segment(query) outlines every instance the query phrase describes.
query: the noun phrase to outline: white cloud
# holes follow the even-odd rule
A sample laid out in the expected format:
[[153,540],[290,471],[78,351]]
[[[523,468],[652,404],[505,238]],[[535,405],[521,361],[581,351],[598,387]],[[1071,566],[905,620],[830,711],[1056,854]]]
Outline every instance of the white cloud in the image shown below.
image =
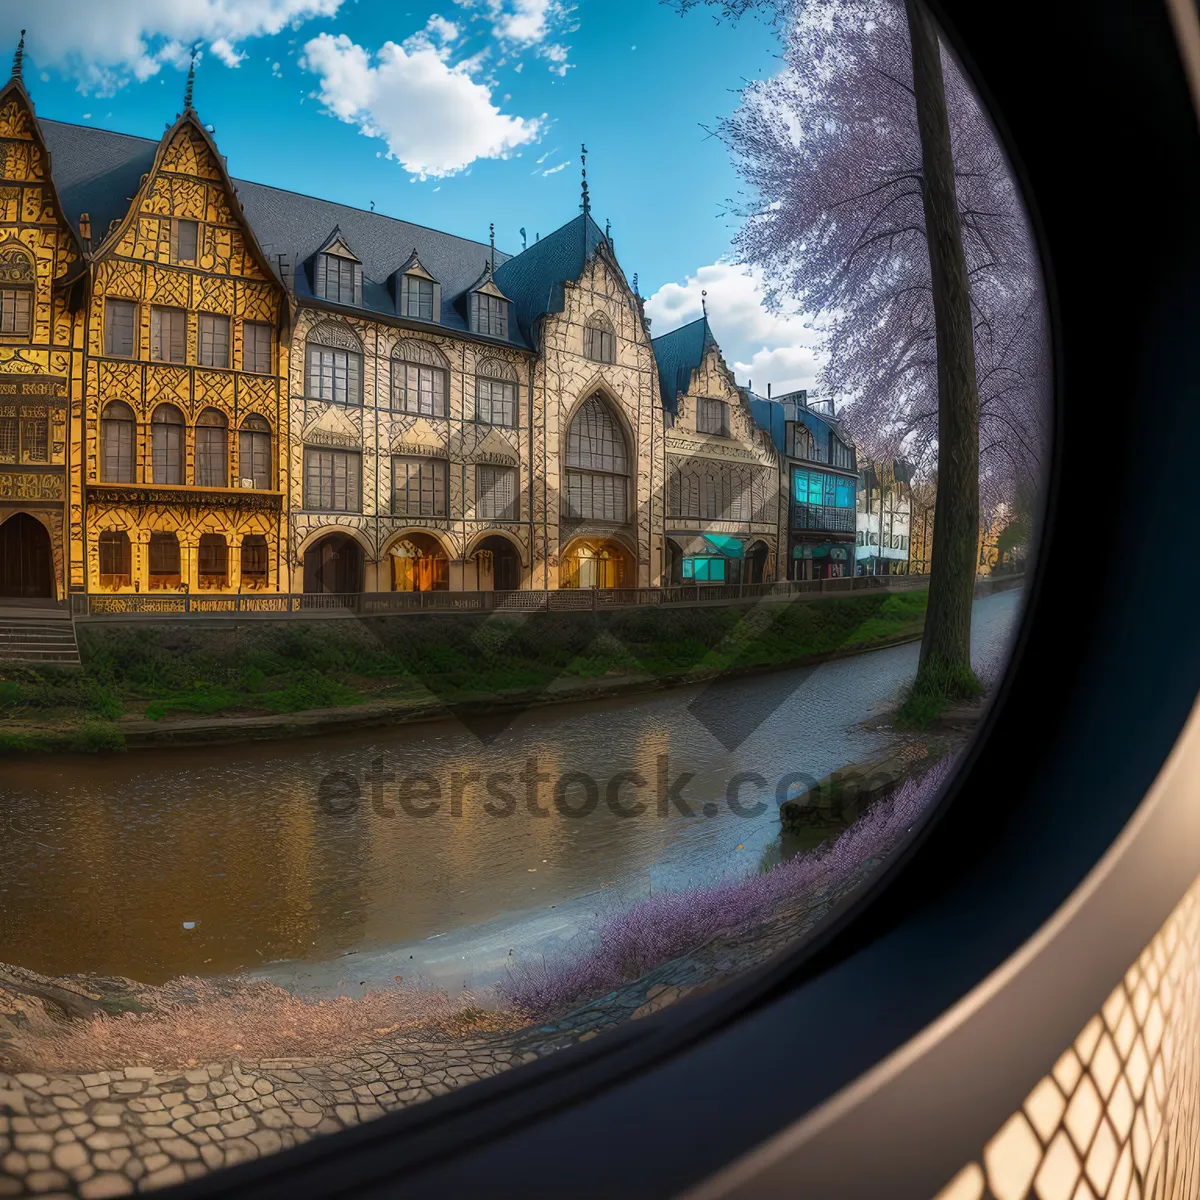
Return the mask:
[[552,167],[543,170],[539,173],[544,177],[546,177],[561,171],[571,164],[571,160],[564,160],[564,161]]
[[[492,34],[499,43],[506,57],[501,59],[500,64],[527,51],[546,61],[551,72],[562,77],[571,67],[567,60],[570,48],[557,39],[561,33],[572,33],[579,27],[570,20],[575,7],[567,0],[454,0],[460,8],[471,13],[471,20],[484,19],[490,24]],[[524,62],[518,61],[513,69],[517,72],[523,70]]]
[[646,313],[652,319],[654,336],[659,336],[702,316],[702,299],[706,300],[710,325],[726,360],[741,385],[753,381],[755,393],[765,395],[768,382],[776,396],[798,388],[812,388],[821,364],[815,349],[817,333],[806,325],[809,319],[799,311],[772,313],[765,306],[761,271],[721,259],[688,276],[682,284],[674,282],[663,285],[646,302]]
[[385,139],[389,155],[420,179],[456,174],[479,158],[502,158],[538,137],[545,117],[525,118],[503,114],[493,101],[491,84],[476,77],[481,63],[479,56],[452,63],[452,46],[458,27],[435,15],[423,30],[399,45],[389,40],[373,55],[344,35],[322,34],[305,44],[302,65],[320,78],[318,97],[332,115],[359,128],[364,135]]
[[343,0],[171,0],[122,0],[121,4],[97,3],[93,0],[42,0],[23,9],[20,22],[27,27],[27,50],[40,66],[54,67],[76,78],[81,92],[109,95],[133,79],[144,80],[158,73],[164,64],[185,67],[193,43],[208,43],[214,54],[229,66],[235,66],[245,57],[238,45],[252,38],[276,34],[311,18],[334,16]]
[[488,9],[492,19],[494,32],[497,38],[523,45],[530,45],[544,40],[548,33],[551,19],[562,7],[553,0],[488,0]]

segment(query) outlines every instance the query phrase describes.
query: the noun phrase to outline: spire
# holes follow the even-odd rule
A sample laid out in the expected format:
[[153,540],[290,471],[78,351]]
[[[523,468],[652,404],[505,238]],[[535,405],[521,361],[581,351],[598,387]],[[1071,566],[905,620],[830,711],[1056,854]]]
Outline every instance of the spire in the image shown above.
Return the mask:
[[707,291],[702,289],[702,313],[706,322],[707,320],[707,306],[706,301]]
[[519,230],[522,240],[522,250],[524,251],[527,247],[527,235],[526,231],[524,227]]
[[493,273],[495,269],[495,249],[494,226],[494,222],[489,225],[490,256],[489,258],[490,268]]
[[632,279],[633,290],[636,295],[640,294],[638,291],[638,273],[634,272]]
[[186,83],[184,97],[184,112],[194,111],[193,104],[193,97],[195,77],[195,68],[198,50],[198,47],[193,47]]
[[606,241],[611,241],[611,221],[606,217],[605,236]]
[[12,71],[12,77],[18,81],[22,80],[25,32],[23,28],[20,33],[20,39],[13,58]]
[[590,203],[586,172],[586,158],[587,152],[585,144],[581,144],[581,171],[582,181],[581,190],[582,200],[581,207],[585,217],[590,216]]

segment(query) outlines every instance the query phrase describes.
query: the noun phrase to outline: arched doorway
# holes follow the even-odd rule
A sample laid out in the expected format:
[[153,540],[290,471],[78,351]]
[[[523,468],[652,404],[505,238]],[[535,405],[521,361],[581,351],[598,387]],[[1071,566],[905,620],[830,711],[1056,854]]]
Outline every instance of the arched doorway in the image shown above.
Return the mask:
[[633,575],[629,551],[620,543],[611,539],[581,539],[568,546],[561,563],[560,586],[564,588],[616,588],[629,586]]
[[418,592],[449,589],[448,558],[439,541],[431,535],[419,532],[414,532],[405,535],[392,545],[390,552],[392,575],[392,587],[393,591]]
[[325,593],[346,594],[361,592],[363,577],[363,557],[361,548],[354,538],[345,534],[329,534],[319,540],[304,553],[304,593]]
[[754,543],[746,553],[746,582],[756,584],[765,582],[765,570],[769,552],[766,543],[760,540]]
[[522,572],[520,554],[507,538],[497,535],[492,535],[482,540],[474,552],[479,565],[480,587],[486,590],[484,585],[489,573],[487,569],[490,562],[491,587],[496,591],[520,589]]
[[53,553],[49,533],[40,521],[26,513],[17,513],[7,519],[0,527],[0,597],[43,598],[56,599],[58,594],[55,582]]

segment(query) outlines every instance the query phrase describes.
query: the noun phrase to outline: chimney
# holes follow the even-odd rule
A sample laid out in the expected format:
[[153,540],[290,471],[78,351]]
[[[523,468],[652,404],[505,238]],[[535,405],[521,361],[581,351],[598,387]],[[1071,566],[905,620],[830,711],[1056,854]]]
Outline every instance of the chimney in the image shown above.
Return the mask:
[[767,398],[769,399],[771,398],[772,386],[770,382],[768,382],[767,387]]

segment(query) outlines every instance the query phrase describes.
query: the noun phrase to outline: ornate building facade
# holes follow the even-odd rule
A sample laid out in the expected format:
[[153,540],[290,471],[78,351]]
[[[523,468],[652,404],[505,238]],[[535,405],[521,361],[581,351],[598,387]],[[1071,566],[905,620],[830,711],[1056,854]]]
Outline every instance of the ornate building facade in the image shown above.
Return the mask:
[[0,101],[0,595],[88,593],[93,612],[136,606],[216,610],[240,593],[242,607],[279,608],[281,594],[654,587],[670,579],[722,582],[771,580],[780,557],[779,455],[754,423],[704,319],[652,343],[642,302],[590,212],[585,178],[581,214],[512,257],[478,241],[233,177],[190,101],[159,141],[37,119],[21,82],[17,71]]
[[279,335],[285,316],[282,291],[247,225],[220,155],[190,105],[165,135],[128,209],[98,236],[90,254],[82,475],[86,551],[77,568],[88,592],[223,592],[287,590],[285,498],[288,478],[286,409],[281,399],[288,347]]
[[667,423],[665,443],[667,479],[665,525],[668,583],[762,583],[776,579],[780,536],[779,458],[769,436],[758,428],[713,335],[706,315],[653,341]]
[[70,465],[77,458],[81,424],[77,400],[81,391],[83,324],[80,312],[85,264],[80,244],[62,215],[50,170],[50,155],[19,77],[19,52],[14,76],[0,93],[0,596],[62,600],[66,596],[72,546],[78,551],[81,537],[80,509],[70,490]]

